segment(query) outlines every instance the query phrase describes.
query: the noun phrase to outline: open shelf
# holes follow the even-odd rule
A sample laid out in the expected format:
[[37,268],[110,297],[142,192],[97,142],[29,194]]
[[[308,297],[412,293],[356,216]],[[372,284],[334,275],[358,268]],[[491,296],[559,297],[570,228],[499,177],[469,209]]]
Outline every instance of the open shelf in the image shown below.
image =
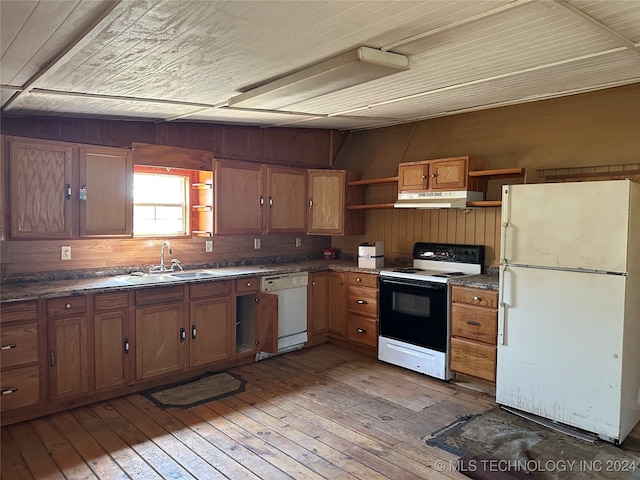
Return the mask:
[[[382,185],[386,184],[391,185],[397,185],[398,177],[384,177],[346,182],[346,187],[363,187],[375,185]],[[353,205],[347,205],[346,210],[358,210],[381,209],[387,209],[394,208],[394,203],[386,203],[359,204]]]
[[212,184],[210,183],[192,183],[191,185],[192,189],[201,190],[211,190],[212,188]]
[[486,170],[481,170],[468,172],[470,177],[481,177],[504,178],[521,176],[525,174],[525,168],[519,167],[514,168],[509,168]]
[[356,205],[346,206],[347,211],[348,210],[356,210],[375,209],[379,209],[394,208],[394,203],[385,203],[381,204],[370,204]]
[[397,183],[399,177],[387,177],[361,180],[346,182],[347,187],[348,186],[370,185],[379,184],[386,184]]
[[485,200],[483,201],[475,201],[467,202],[466,205],[468,207],[497,207],[501,206],[502,201],[498,200]]

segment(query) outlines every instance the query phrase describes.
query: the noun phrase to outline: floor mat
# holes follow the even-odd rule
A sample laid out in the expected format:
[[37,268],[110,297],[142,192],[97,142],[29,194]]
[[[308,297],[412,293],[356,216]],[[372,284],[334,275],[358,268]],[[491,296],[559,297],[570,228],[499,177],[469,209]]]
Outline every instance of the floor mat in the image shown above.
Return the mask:
[[140,393],[162,408],[175,407],[187,408],[204,403],[236,394],[244,391],[246,381],[238,375],[228,372],[219,372],[217,373],[210,373],[199,378],[171,385],[145,391]]
[[469,415],[461,418],[456,422],[423,438],[428,445],[440,448],[458,456],[469,454],[490,455],[504,461],[495,465],[496,472],[511,465],[532,473],[539,479],[547,480],[582,479],[640,480],[640,456],[605,442],[590,443],[550,429],[500,409],[494,409],[480,415]]

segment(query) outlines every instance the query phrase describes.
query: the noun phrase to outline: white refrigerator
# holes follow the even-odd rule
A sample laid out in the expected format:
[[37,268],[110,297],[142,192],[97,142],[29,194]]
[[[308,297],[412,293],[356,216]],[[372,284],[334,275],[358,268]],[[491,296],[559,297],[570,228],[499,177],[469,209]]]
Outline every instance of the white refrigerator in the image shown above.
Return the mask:
[[640,185],[625,180],[573,183],[515,185],[503,187],[501,253],[496,395],[497,403],[597,434],[600,438],[617,443],[622,441],[640,420]]

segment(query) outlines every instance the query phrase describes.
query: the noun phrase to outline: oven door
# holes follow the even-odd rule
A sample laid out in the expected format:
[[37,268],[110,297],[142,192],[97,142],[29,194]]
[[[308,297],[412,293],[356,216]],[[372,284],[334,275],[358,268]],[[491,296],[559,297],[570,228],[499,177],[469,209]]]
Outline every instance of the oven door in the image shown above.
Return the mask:
[[379,318],[379,330],[380,336],[415,345],[440,352],[446,353],[448,341],[447,284],[441,283],[407,279],[388,278],[380,277]]

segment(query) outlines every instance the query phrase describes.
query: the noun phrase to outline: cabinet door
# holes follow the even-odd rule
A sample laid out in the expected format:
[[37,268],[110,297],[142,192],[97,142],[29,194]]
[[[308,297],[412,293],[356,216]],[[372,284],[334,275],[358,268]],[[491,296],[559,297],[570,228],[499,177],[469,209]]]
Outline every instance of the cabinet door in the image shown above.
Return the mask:
[[231,346],[231,327],[232,323],[231,310],[231,299],[226,297],[191,302],[190,309],[190,318],[191,324],[189,333],[190,339],[190,367],[211,363],[230,358],[232,353]]
[[428,186],[429,164],[427,163],[421,163],[417,164],[412,163],[408,164],[400,164],[398,170],[398,192],[409,191],[422,191],[426,190]]
[[62,143],[38,141],[22,141],[12,140],[10,146],[10,230],[12,238],[68,238],[72,236],[72,147]]
[[87,316],[50,320],[48,324],[48,334],[50,377],[50,395],[53,400],[86,394],[90,390],[89,377],[89,356],[88,325]]
[[130,349],[129,338],[129,315],[127,310],[96,314],[94,316],[94,332],[95,388],[99,389],[121,385],[130,380],[130,368],[129,353]]
[[306,186],[306,170],[293,168],[279,167],[267,167],[267,232],[294,232],[304,233],[306,229],[306,207],[307,203]]
[[309,275],[308,294],[308,330],[309,336],[326,333],[328,327],[330,312],[330,295],[329,291],[330,285],[330,272],[314,272]]
[[215,213],[214,218],[216,234],[261,234],[263,230],[263,218],[264,200],[262,188],[262,167],[258,164],[236,162],[216,161],[214,179]]
[[131,152],[123,149],[100,147],[82,147],[80,151],[80,192],[75,192],[75,198],[79,198],[80,226],[80,236],[86,237],[97,236],[115,236],[128,237],[132,236],[132,226],[133,202],[132,198],[133,164]]
[[333,234],[340,235],[344,233],[345,187],[345,172],[328,170],[308,170],[309,205],[308,214],[308,234],[314,234],[329,235]]
[[259,304],[256,329],[257,343],[258,351],[268,353],[278,353],[278,296],[274,294],[260,293],[257,297],[259,300]]
[[187,340],[187,334],[184,324],[184,303],[177,304],[167,304],[139,309],[136,312],[136,378],[140,380],[154,377],[182,370],[184,366],[184,346]]
[[346,335],[347,311],[347,292],[344,273],[336,272],[330,272],[330,283],[329,290],[331,299],[328,331],[333,334],[343,337]]
[[435,161],[430,162],[429,173],[429,190],[463,190],[467,187],[468,167],[468,157],[455,158]]

